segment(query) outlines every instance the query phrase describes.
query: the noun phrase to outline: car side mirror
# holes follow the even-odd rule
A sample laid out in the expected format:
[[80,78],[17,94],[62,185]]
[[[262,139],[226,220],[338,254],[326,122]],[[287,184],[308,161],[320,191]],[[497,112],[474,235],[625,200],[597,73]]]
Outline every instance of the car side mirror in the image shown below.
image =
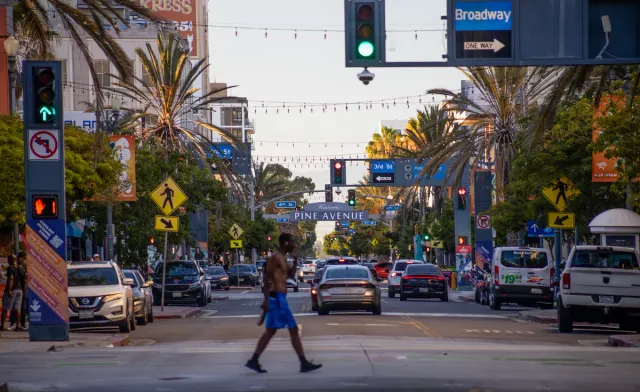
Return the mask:
[[126,285],[133,287],[134,285],[134,280],[130,278],[126,278],[123,280],[123,284]]

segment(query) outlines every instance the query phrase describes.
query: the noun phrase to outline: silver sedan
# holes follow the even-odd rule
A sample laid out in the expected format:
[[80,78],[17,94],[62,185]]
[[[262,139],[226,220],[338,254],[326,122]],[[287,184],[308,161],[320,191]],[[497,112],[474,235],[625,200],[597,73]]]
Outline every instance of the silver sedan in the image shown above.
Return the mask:
[[325,271],[320,282],[318,284],[317,294],[319,315],[326,315],[333,310],[361,310],[370,311],[375,315],[381,315],[381,300],[380,289],[375,279],[371,274],[367,267],[356,265],[342,265],[340,266],[328,266]]

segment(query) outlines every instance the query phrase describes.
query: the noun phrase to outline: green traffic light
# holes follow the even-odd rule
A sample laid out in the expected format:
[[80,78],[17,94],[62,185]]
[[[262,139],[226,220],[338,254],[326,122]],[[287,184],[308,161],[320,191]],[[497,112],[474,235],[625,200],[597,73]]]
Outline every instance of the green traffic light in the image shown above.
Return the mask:
[[50,121],[54,118],[56,113],[54,108],[50,106],[44,106],[40,108],[39,112],[40,118],[42,122],[46,122]]
[[429,234],[425,234],[424,236],[424,240],[426,240],[426,241],[430,240],[430,236]]
[[374,47],[372,43],[368,41],[362,41],[358,46],[357,51],[358,49],[358,54],[363,57],[370,57],[374,52]]

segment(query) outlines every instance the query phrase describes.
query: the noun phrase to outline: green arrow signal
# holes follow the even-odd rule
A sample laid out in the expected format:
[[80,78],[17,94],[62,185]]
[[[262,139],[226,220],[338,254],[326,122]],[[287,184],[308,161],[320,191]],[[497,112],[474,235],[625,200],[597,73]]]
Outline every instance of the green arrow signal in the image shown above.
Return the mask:
[[48,116],[53,117],[55,114],[55,109],[51,107],[44,106],[39,110],[40,116],[41,114],[42,121],[48,121]]

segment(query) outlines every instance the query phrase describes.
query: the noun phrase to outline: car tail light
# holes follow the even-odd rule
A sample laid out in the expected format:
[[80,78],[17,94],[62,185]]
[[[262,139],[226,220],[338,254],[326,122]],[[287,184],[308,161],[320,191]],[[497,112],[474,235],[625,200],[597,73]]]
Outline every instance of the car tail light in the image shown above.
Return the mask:
[[315,295],[316,294],[316,290],[314,289],[312,289],[311,292],[311,294]]
[[320,291],[321,290],[333,288],[335,286],[332,284],[324,284],[319,287]]
[[569,290],[571,285],[570,274],[571,273],[567,272],[562,275],[562,285],[563,289],[565,289]]
[[495,273],[494,280],[494,285],[499,286],[499,267],[500,266],[496,265],[494,267],[494,275]]
[[394,272],[390,274],[392,275],[390,276],[394,277],[398,276],[398,273]]
[[553,266],[550,270],[550,286],[553,287],[554,285],[555,272],[555,268]]
[[414,277],[410,276],[405,275],[405,276],[402,277],[402,279],[406,281],[411,279]]
[[375,286],[374,285],[370,283],[368,283],[360,285],[364,288],[369,289],[375,288]]

